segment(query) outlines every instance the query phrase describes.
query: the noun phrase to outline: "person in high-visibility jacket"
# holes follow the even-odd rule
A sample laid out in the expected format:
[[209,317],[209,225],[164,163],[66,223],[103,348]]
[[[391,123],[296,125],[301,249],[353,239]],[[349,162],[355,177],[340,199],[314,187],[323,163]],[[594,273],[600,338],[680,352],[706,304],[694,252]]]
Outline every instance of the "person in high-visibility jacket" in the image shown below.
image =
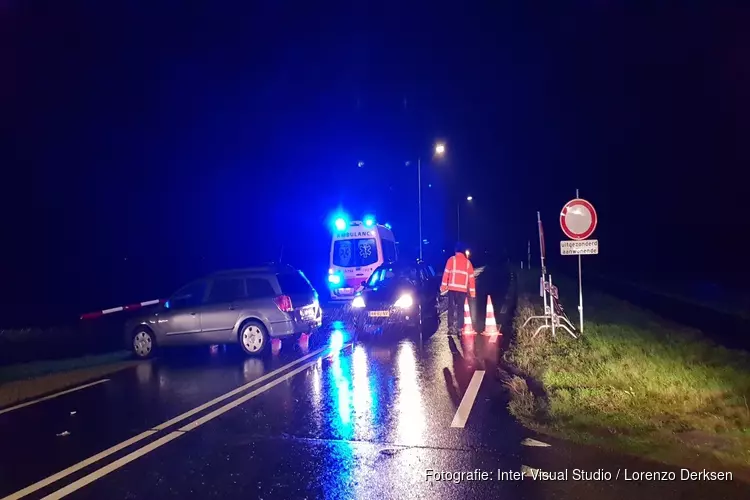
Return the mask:
[[463,309],[467,294],[473,299],[476,297],[476,285],[473,265],[464,252],[463,244],[457,243],[455,250],[455,254],[448,259],[443,273],[440,291],[448,294],[448,329],[451,334],[460,334],[463,327],[464,314]]

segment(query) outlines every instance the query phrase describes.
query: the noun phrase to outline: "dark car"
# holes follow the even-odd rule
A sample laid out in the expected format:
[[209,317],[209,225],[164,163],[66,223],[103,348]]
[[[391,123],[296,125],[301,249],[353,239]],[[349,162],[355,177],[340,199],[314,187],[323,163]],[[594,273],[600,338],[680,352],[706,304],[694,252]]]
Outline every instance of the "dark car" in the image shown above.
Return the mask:
[[143,358],[150,356],[156,346],[238,343],[247,354],[256,355],[266,350],[272,338],[288,337],[310,332],[322,324],[322,314],[317,293],[304,274],[290,266],[269,265],[259,267],[219,272],[188,284],[176,292],[154,312],[133,319],[126,324],[126,336],[136,357]]
[[381,326],[393,326],[397,325],[416,328],[420,328],[429,320],[438,321],[439,313],[438,306],[440,282],[433,268],[421,261],[384,264],[377,268],[366,283],[362,292],[351,301],[351,308],[355,327],[359,332]]

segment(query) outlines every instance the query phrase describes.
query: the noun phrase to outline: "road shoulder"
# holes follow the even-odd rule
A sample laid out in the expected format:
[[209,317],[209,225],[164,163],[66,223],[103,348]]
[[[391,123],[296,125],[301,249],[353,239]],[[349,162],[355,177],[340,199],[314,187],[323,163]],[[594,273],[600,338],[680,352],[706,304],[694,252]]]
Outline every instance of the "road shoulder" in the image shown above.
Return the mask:
[[74,387],[137,365],[140,361],[130,360],[122,360],[88,367],[56,372],[8,382],[0,383],[0,410],[27,401]]

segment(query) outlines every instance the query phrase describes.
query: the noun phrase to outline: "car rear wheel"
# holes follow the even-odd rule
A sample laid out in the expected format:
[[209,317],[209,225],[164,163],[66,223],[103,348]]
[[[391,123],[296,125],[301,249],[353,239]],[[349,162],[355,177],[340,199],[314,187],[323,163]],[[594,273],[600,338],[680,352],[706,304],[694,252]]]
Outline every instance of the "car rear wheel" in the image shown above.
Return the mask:
[[139,328],[134,332],[131,345],[132,351],[136,358],[141,359],[146,359],[152,356],[155,349],[156,345],[153,333],[147,328]]
[[269,343],[269,335],[264,325],[256,321],[249,321],[242,325],[239,332],[239,342],[244,352],[249,355],[254,356],[260,355],[267,350]]

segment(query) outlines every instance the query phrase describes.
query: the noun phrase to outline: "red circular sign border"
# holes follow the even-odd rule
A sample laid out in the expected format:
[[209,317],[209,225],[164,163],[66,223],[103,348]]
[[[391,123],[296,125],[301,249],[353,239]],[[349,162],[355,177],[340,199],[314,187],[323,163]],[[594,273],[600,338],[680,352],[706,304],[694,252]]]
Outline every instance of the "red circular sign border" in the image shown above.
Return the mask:
[[[566,236],[573,240],[578,240],[578,241],[587,239],[595,231],[598,221],[598,217],[596,211],[591,203],[584,199],[576,198],[566,203],[563,208],[560,215],[560,222],[561,228]],[[565,223],[565,215],[569,209],[577,205],[582,205],[590,211],[592,218],[592,223],[587,231],[579,234],[574,233],[569,229]]]

